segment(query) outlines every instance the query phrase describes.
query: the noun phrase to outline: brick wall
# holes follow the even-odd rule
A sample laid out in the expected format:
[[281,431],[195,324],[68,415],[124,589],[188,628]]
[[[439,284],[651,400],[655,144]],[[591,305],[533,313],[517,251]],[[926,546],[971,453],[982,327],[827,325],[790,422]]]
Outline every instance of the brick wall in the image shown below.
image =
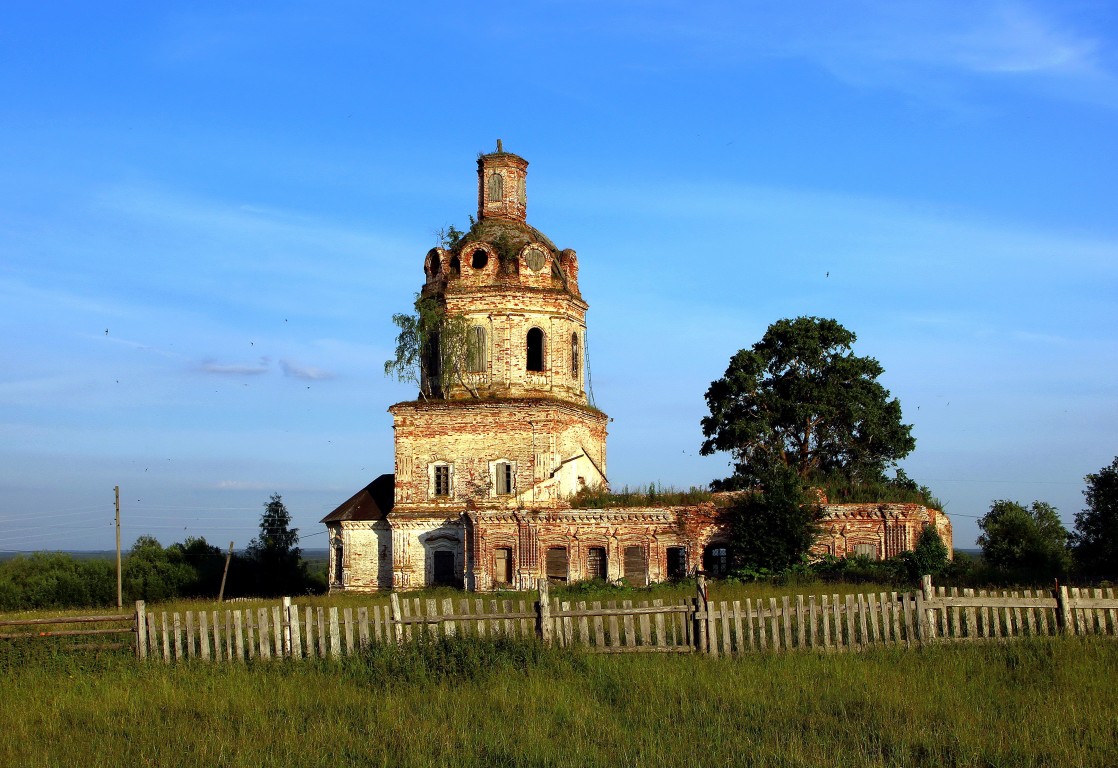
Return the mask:
[[[601,483],[606,469],[605,445],[607,416],[595,410],[559,401],[517,399],[500,401],[468,400],[400,403],[389,409],[394,419],[396,454],[396,511],[436,510],[457,512],[482,508],[553,508],[565,506],[565,499],[578,490],[580,480],[589,486]],[[499,496],[494,474],[500,461],[513,465],[513,493]],[[434,494],[434,466],[450,466],[450,492],[442,497]]]

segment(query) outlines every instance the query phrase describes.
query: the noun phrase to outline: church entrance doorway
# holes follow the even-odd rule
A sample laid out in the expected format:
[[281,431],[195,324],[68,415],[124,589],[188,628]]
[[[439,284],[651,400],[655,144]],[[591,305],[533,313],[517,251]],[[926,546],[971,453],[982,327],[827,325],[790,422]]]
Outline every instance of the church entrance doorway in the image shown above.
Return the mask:
[[433,551],[433,584],[438,585],[445,585],[452,586],[457,584],[457,581],[454,564],[455,557],[453,551],[439,550]]

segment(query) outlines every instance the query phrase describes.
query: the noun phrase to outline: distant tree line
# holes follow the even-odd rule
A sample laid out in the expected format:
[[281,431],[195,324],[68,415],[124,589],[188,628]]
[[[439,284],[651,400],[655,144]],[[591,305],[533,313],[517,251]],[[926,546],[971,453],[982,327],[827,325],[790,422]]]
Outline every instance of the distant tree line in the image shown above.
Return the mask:
[[[116,563],[102,558],[79,559],[64,553],[36,553],[0,562],[0,610],[113,606],[116,600]],[[122,559],[122,591],[125,604],[139,600],[158,602],[180,598],[217,598],[228,553],[200,538],[191,537],[165,547],[152,536],[142,535]],[[290,515],[277,493],[268,500],[260,524],[260,535],[242,552],[232,554],[225,589],[225,597],[293,595],[326,591],[325,575],[309,573],[298,544],[298,530],[290,528]]]

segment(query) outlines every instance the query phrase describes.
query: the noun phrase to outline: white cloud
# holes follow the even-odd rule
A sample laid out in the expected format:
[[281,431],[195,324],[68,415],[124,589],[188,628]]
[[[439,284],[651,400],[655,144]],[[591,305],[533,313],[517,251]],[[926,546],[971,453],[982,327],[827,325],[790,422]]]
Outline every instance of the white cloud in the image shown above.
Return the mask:
[[270,369],[270,360],[266,357],[262,357],[257,364],[232,364],[218,363],[212,360],[206,360],[199,364],[198,370],[207,373],[222,375],[257,375],[267,373]]
[[279,363],[284,375],[290,377],[305,380],[323,381],[333,379],[335,374],[319,368],[303,365],[293,360],[285,359],[281,359]]

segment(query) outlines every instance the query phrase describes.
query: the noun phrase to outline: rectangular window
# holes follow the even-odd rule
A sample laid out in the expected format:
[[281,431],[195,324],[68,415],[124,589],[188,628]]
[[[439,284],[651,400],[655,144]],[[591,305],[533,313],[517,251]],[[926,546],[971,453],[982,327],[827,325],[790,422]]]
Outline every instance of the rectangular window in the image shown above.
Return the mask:
[[467,370],[472,373],[480,373],[485,372],[487,367],[486,352],[486,332],[484,327],[474,326],[469,329],[467,339]]
[[343,544],[337,543],[334,549],[334,583],[341,585],[344,583],[344,559]]
[[643,587],[647,585],[647,559],[644,546],[626,546],[624,550],[624,579],[630,586]]
[[854,545],[853,550],[853,554],[858,557],[865,557],[872,560],[878,559],[877,548],[876,544],[864,543],[859,543]]
[[566,547],[550,547],[546,553],[546,573],[549,581],[558,582],[566,582],[568,578],[568,555]]
[[668,547],[666,552],[667,556],[667,577],[670,579],[683,579],[687,574],[686,548],[681,547]]
[[494,551],[494,575],[493,580],[495,584],[502,585],[507,585],[511,583],[512,567],[512,552],[511,548],[496,548]]
[[590,547],[587,552],[587,576],[591,579],[601,579],[603,580],[607,578],[607,560],[605,548],[599,547]]
[[496,491],[498,495],[508,495],[514,493],[514,484],[513,467],[511,463],[505,462],[500,462],[495,465],[496,479]]
[[434,496],[450,496],[450,465],[439,465],[434,467]]

